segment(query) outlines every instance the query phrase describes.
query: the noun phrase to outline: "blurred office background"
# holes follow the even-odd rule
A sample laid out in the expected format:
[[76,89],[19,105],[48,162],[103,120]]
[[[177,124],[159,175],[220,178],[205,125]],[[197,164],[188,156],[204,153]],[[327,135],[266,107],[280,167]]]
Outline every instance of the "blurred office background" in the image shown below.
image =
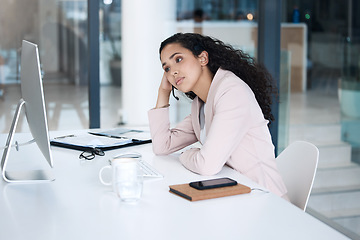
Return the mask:
[[[360,32],[360,2],[353,0],[340,1],[334,0],[281,0],[281,36],[279,128],[279,151],[295,140],[305,140],[314,143],[320,150],[320,163],[309,204],[309,213],[353,238],[358,238],[360,233],[360,172],[360,106],[360,66],[359,42]],[[154,1],[128,0],[99,0],[99,37],[100,128],[112,128],[126,126],[147,126],[147,110],[155,105],[157,90],[162,74],[158,50],[161,41],[175,32],[198,32],[218,38],[257,57],[259,2],[255,0],[158,0]],[[89,60],[88,28],[89,27],[88,0],[1,0],[0,16],[0,133],[8,133],[19,97],[21,40],[25,39],[38,44],[39,48],[49,126],[49,130],[89,129]],[[178,93],[180,102],[172,100],[171,120],[174,125],[189,113],[190,101]],[[17,132],[27,132],[26,119],[22,116]]]

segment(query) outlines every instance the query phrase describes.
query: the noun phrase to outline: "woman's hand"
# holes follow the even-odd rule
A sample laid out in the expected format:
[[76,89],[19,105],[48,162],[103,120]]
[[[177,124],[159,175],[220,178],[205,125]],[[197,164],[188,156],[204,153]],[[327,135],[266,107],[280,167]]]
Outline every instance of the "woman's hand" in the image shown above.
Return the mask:
[[164,72],[161,82],[160,87],[159,85],[158,96],[156,106],[155,108],[160,108],[165,107],[169,105],[169,99],[172,88],[172,87],[171,83],[167,80],[165,73]]
[[170,91],[171,93],[172,87],[172,86],[170,82],[168,80],[165,74],[165,71],[164,73],[161,81],[160,88],[160,89],[166,91]]

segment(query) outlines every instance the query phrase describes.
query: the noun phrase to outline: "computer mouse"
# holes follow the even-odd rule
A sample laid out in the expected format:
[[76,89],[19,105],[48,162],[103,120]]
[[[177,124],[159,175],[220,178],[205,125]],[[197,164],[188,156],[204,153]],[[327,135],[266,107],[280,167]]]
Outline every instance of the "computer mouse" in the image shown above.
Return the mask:
[[113,157],[114,158],[141,158],[141,154],[137,152],[123,152],[121,153],[120,153]]

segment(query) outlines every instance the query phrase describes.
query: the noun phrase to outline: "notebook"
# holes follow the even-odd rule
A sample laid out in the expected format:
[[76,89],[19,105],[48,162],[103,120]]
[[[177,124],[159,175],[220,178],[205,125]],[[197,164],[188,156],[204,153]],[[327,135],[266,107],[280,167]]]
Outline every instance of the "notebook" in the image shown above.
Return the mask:
[[190,201],[195,201],[222,197],[235,195],[249,193],[251,192],[251,188],[247,186],[240,184],[233,186],[224,187],[211,189],[202,190],[198,190],[192,187],[187,184],[180,184],[178,185],[173,185],[169,186],[170,190],[169,191]]

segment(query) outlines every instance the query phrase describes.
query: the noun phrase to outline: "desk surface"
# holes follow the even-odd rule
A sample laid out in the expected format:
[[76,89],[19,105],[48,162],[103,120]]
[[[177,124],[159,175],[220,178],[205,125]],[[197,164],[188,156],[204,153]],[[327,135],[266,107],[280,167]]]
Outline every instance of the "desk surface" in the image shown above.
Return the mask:
[[[9,184],[0,179],[0,239],[34,239],[38,240],[67,239],[180,239],[341,239],[348,238],[282,199],[273,194],[254,190],[250,194],[246,194],[215,199],[193,202],[188,201],[173,194],[169,193],[169,185],[185,183],[192,181],[213,178],[208,176],[200,176],[185,169],[178,160],[178,155],[174,154],[167,156],[155,156],[152,151],[150,143],[126,149],[140,152],[145,160],[151,164],[166,177],[162,179],[145,180],[142,198],[138,203],[124,203],[111,191],[111,187],[102,185],[98,178],[99,169],[108,164],[108,159],[123,150],[107,151],[104,157],[97,156],[93,161],[82,161],[78,158],[79,152],[74,150],[52,147],[56,180],[49,183],[25,184]],[[27,154],[25,149],[21,154],[12,152],[14,159],[10,162],[16,167],[37,163],[36,154]],[[222,171],[214,177],[226,176],[235,179],[240,183],[255,188],[259,186],[244,176],[225,166]],[[1,134],[0,139],[0,146],[4,146],[7,135]],[[52,137],[59,136],[65,132],[51,132]],[[29,140],[20,133],[15,138]]]

